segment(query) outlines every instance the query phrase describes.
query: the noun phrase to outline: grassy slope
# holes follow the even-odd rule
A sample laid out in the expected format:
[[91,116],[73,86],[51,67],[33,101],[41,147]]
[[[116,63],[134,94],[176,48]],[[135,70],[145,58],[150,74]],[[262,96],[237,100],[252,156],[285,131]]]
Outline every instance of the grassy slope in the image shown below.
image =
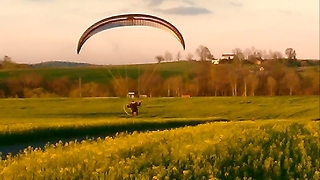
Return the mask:
[[[163,78],[166,78],[172,75],[178,74],[182,74],[185,72],[189,72],[199,63],[193,62],[188,62],[183,61],[179,62],[175,62],[156,64],[128,65],[108,66],[86,67],[66,68],[35,68],[29,69],[7,70],[0,70],[0,81],[8,78],[9,77],[18,77],[25,74],[29,74],[34,73],[42,75],[46,80],[49,80],[62,77],[68,77],[72,80],[78,80],[79,77],[81,77],[83,82],[89,82],[108,83],[112,78],[112,74],[116,77],[120,76],[124,78],[126,75],[132,79],[136,79],[140,75],[146,70],[150,70],[153,71],[154,69],[158,70]],[[138,72],[140,67],[140,73]],[[109,69],[111,72],[110,74]]]
[[[112,79],[112,75],[116,77],[120,76],[124,78],[126,75],[132,79],[136,79],[140,75],[146,70],[158,70],[163,78],[167,78],[173,75],[181,75],[192,72],[197,69],[199,62],[191,61],[176,61],[174,62],[163,63],[157,64],[151,64],[129,65],[124,65],[102,66],[85,67],[59,68],[40,68],[20,69],[12,70],[0,69],[0,81],[8,78],[9,77],[18,77],[22,75],[33,73],[39,74],[43,76],[47,80],[55,79],[62,77],[69,77],[72,81],[77,81],[80,76],[85,84],[87,82],[108,83]],[[310,61],[309,64],[310,67],[316,67],[319,61]],[[109,69],[112,74],[110,74]]]
[[114,133],[120,131],[128,131],[169,128],[198,124],[218,119],[239,120],[264,119],[292,119],[309,120],[319,118],[319,98],[315,96],[303,97],[223,97],[201,98],[150,98],[144,99],[140,111],[140,117],[132,119],[127,119],[128,117],[123,110],[123,105],[127,103],[127,99],[115,98],[69,99],[6,99],[0,100],[0,108],[2,113],[0,115],[0,141],[2,145],[23,142],[27,142],[39,140],[67,138],[90,135]]
[[[218,117],[232,120],[251,119],[270,119],[281,118],[279,119],[293,118],[312,119],[319,118],[319,96],[283,96],[281,97],[213,97],[177,98],[150,98],[142,99],[142,105],[140,111],[140,118],[191,118]],[[123,110],[123,106],[130,100],[122,98],[96,98],[74,99],[65,99],[61,98],[57,99],[0,99],[0,109],[2,113],[0,115],[1,123],[7,123],[6,119],[17,119],[23,123],[23,119],[29,119],[42,118],[47,120],[61,118],[125,118],[127,116]]]

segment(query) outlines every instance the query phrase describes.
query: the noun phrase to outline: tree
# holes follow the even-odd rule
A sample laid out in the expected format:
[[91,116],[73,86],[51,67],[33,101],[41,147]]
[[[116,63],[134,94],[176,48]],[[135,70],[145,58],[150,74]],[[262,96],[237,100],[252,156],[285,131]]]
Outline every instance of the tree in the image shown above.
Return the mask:
[[189,61],[193,60],[193,54],[189,53],[186,57],[186,60]]
[[250,48],[247,48],[243,51],[244,59],[249,60],[249,58],[252,54],[252,52]]
[[210,51],[206,46],[200,45],[196,50],[196,54],[199,56],[200,60],[200,61],[204,61],[208,60],[213,59],[213,56]]
[[15,96],[22,97],[23,97],[23,86],[21,82],[18,78],[14,77],[9,77],[6,81],[9,91],[10,96],[13,97],[17,97]]
[[16,68],[17,64],[18,63],[16,63],[13,61],[12,61],[11,57],[10,57],[6,55],[6,57],[5,55],[2,61],[2,68],[5,69],[12,69]]
[[296,51],[292,48],[287,48],[285,52],[285,56],[286,55],[288,60],[296,60]]
[[[165,84],[164,88],[168,87],[168,95],[169,97],[172,93],[173,96],[179,96],[177,97],[181,96],[182,87],[183,83],[183,80],[181,76],[173,76],[169,78],[165,81],[164,86]],[[173,91],[173,93],[170,92]]]
[[271,96],[273,96],[275,93],[274,94],[275,90],[275,89],[277,81],[271,76],[270,75],[267,79],[268,89]]
[[231,51],[238,57],[240,61],[244,60],[244,55],[241,49],[240,48],[236,48]]
[[247,94],[247,76],[244,76],[243,81],[244,85],[243,96],[245,96],[246,98]]
[[209,91],[210,91],[209,87],[210,75],[210,65],[213,63],[206,61],[201,61],[199,64],[198,69],[196,71],[197,76],[195,77],[198,79],[199,85],[199,94],[204,96],[208,95]]
[[166,51],[164,57],[166,61],[171,61],[172,59],[172,54],[170,52]]
[[56,94],[62,96],[67,97],[70,91],[70,89],[72,85],[72,83],[70,79],[68,78],[70,77],[62,77],[60,78],[54,79],[53,81],[48,83],[49,88]]
[[249,68],[245,68],[241,69],[241,74],[243,82],[243,96],[247,97],[246,96],[248,95],[247,91],[248,93],[248,78],[249,72],[250,74]]
[[198,96],[199,94],[199,79],[197,78],[193,78],[195,79],[192,79],[190,83],[185,84],[185,93],[186,93],[192,96]]
[[261,58],[266,59],[267,59],[268,54],[266,50],[264,49],[265,50],[261,50],[259,51],[261,55]]
[[225,74],[227,74],[227,69],[222,65],[216,66],[218,65],[211,64],[210,73],[210,86],[212,90],[210,91],[215,95],[213,96],[218,96],[219,92],[221,92],[221,91],[224,85],[225,87],[226,81],[225,83],[225,78],[221,78],[221,77],[225,77]]
[[180,61],[181,57],[181,55],[180,51],[178,52],[176,57],[177,61]]
[[140,94],[149,94],[150,97],[155,96],[157,96],[161,94],[162,88],[161,88],[163,83],[162,82],[163,80],[158,71],[157,72],[155,66],[153,69],[151,68],[147,70],[140,76],[139,75],[140,89]]
[[230,87],[231,87],[232,92],[232,96],[237,96],[237,85],[238,77],[238,73],[233,70],[233,68],[231,69],[229,69],[228,78]]
[[164,57],[160,55],[159,55],[155,57],[158,63],[162,63],[160,62],[164,61]]
[[272,59],[277,60],[283,58],[283,56],[281,52],[277,51],[275,51],[269,50],[269,52],[266,56],[266,59],[270,59],[271,60]]
[[293,95],[294,92],[298,92],[297,91],[300,86],[300,80],[298,75],[297,72],[293,70],[289,70],[285,75],[283,79],[282,78],[282,82],[289,90],[289,95]]
[[241,67],[242,63],[243,59],[244,61],[244,56],[241,49],[240,48],[236,48],[233,50],[232,51],[235,55],[234,59],[233,60],[233,64],[237,67]]
[[25,87],[32,89],[42,87],[43,83],[44,83],[44,79],[41,75],[33,73],[29,73],[31,74],[25,74],[20,76],[20,79],[22,83],[24,86]]
[[[118,97],[126,97],[126,96],[128,92],[128,87],[125,79],[120,77],[116,78],[114,78],[111,80],[111,84],[113,91],[114,95]],[[90,85],[91,84],[88,84],[87,83],[87,87],[83,87],[87,89],[89,88],[88,85]]]
[[257,88],[259,83],[259,79],[258,78],[255,74],[251,73],[247,76],[247,80],[250,86],[250,91],[252,96],[256,95],[255,94],[255,92]]

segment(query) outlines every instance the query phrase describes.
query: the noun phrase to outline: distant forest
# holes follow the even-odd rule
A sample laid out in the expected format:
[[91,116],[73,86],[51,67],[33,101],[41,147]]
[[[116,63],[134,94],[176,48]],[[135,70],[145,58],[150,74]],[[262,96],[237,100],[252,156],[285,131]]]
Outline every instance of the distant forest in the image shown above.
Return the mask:
[[[167,52],[163,55],[159,55],[154,58],[156,63],[148,68],[144,68],[138,76],[133,76],[129,74],[116,75],[110,71],[109,81],[96,82],[93,72],[105,67],[84,63],[78,63],[55,61],[37,64],[20,64],[13,61],[9,56],[5,56],[0,62],[0,98],[31,98],[54,97],[124,97],[131,91],[151,97],[180,97],[184,95],[197,96],[272,96],[295,95],[319,95],[319,60],[297,60],[297,55],[295,50],[291,48],[286,48],[284,57],[280,52],[267,51],[259,51],[253,48],[244,50],[237,48],[232,51],[235,55],[233,59],[225,60],[221,60],[218,65],[210,62],[215,59],[208,48],[200,45],[195,54],[200,58],[195,59],[192,54],[188,54],[186,58],[182,59],[179,51],[174,59],[171,53]],[[58,70],[66,67],[70,69],[81,69],[85,76],[90,76],[91,79],[82,80],[80,79],[72,79],[70,74]],[[55,71],[62,72],[57,76],[48,79],[39,71],[24,71],[24,69],[41,69],[46,68],[46,72]],[[127,72],[126,66],[108,66],[123,72]],[[140,71],[140,66],[136,65],[130,65],[131,71]],[[176,72],[172,69],[166,69],[174,65]],[[169,64],[160,68],[156,68],[162,64]],[[186,67],[192,67],[187,70]]]

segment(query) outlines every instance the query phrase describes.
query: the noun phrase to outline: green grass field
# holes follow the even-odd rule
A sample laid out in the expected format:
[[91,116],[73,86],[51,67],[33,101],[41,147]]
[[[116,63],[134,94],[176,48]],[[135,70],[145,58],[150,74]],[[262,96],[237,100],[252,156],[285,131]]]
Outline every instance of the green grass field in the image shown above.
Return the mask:
[[[231,120],[272,119],[298,119],[312,119],[319,118],[319,96],[286,96],[268,97],[203,97],[181,98],[148,98],[142,99],[142,105],[140,109],[140,114],[139,118],[191,118],[214,117],[225,118]],[[127,116],[123,110],[123,106],[131,100],[123,98],[85,98],[81,99],[77,98],[57,98],[37,99],[0,99],[0,107],[1,113],[0,115],[1,123],[8,123],[7,119],[17,119],[22,122],[26,119],[37,119],[42,118],[46,121],[51,119],[66,118],[76,119],[91,118],[126,118]]]
[[[10,77],[18,77],[29,74],[37,74],[41,75],[44,79],[48,80],[52,80],[57,78],[66,77],[73,81],[78,81],[79,77],[83,78],[82,79],[83,83],[94,82],[104,84],[108,84],[113,77],[112,76],[125,78],[126,76],[134,80],[148,70],[150,71],[157,70],[164,79],[166,79],[174,75],[184,75],[186,72],[191,73],[196,71],[199,69],[200,61],[175,61],[171,62],[163,63],[142,64],[120,65],[111,65],[113,66],[106,65],[102,66],[82,67],[75,67],[65,68],[61,67],[57,68],[40,68],[18,69],[0,69],[0,81],[5,80]],[[310,68],[318,66],[320,61],[309,61],[309,66]],[[248,66],[254,66],[252,65],[245,65]]]
[[0,100],[0,107],[1,111],[0,118],[0,145],[18,144],[23,142],[27,142],[75,137],[79,136],[108,134],[125,131],[129,132],[140,130],[172,128],[209,122],[223,120],[235,121],[256,120],[279,119],[297,119],[302,121],[315,119],[319,119],[319,98],[316,96],[306,96],[304,97],[210,97],[188,98],[150,98],[142,99],[142,104],[139,117],[133,119],[124,112],[124,105],[130,101],[124,98],[95,98],[73,99],[68,98],[52,99],[4,99]]
[[163,78],[167,78],[173,75],[181,75],[185,72],[190,72],[194,70],[199,63],[195,62],[190,62],[183,61],[179,62],[175,62],[156,64],[127,65],[102,66],[90,67],[61,68],[33,68],[27,69],[5,70],[0,70],[0,81],[6,79],[10,77],[19,77],[22,75],[31,74],[35,73],[40,75],[47,80],[52,80],[57,78],[66,77],[73,81],[77,81],[80,76],[84,83],[89,82],[93,82],[105,84],[110,82],[113,78],[112,76],[125,78],[126,76],[132,79],[137,79],[143,72],[148,70],[150,71],[157,70]]
[[[319,152],[320,148],[319,135],[320,128],[319,119],[319,96],[279,96],[275,97],[208,97],[186,98],[143,98],[139,118],[130,118],[123,110],[123,106],[128,103],[128,99],[120,98],[95,98],[73,99],[69,98],[37,99],[0,99],[0,146],[68,138],[76,138],[82,136],[101,136],[96,140],[92,140],[63,142],[46,146],[44,150],[28,148],[14,157],[9,156],[4,160],[0,160],[0,179],[86,179],[90,177],[94,179],[213,179],[242,179],[246,178],[285,179],[295,178],[317,179],[320,172]],[[118,132],[124,132],[112,137],[103,138],[108,135],[113,135]]]

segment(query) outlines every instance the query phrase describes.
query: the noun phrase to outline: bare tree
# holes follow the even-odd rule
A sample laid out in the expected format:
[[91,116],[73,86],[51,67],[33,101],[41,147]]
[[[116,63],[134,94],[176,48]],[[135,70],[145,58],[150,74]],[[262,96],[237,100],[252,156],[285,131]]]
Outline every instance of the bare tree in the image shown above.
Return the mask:
[[247,76],[243,77],[243,87],[244,85],[243,90],[243,96],[245,96],[246,98],[247,94]]
[[286,55],[288,60],[296,60],[296,51],[292,48],[287,48],[285,52],[285,56]]
[[32,74],[28,74],[22,75],[20,76],[20,80],[24,87],[26,87],[32,89],[41,87],[44,82],[44,78],[40,75],[35,73],[30,73]]
[[250,86],[251,95],[254,96],[255,94],[255,92],[257,88],[259,83],[259,79],[258,78],[255,74],[252,73],[247,76],[247,80]]
[[61,78],[54,79],[52,82],[48,83],[49,87],[55,94],[66,97],[68,96],[70,89],[72,85],[72,83],[70,79],[68,78],[70,77],[59,77]]
[[267,79],[267,82],[270,95],[272,96],[276,93],[274,93],[275,91],[276,83],[277,83],[275,79],[271,76],[270,75]]
[[289,70],[289,72],[287,72],[282,80],[282,82],[289,90],[289,94],[292,95],[293,95],[294,92],[298,92],[297,91],[300,86],[300,80],[298,75],[296,71],[292,70]]
[[193,54],[189,53],[186,57],[186,60],[189,61],[193,60]]
[[265,50],[260,50],[261,58],[266,59],[268,58],[268,54],[266,50],[264,49]]
[[128,91],[128,84],[127,84],[125,79],[120,77],[116,77],[118,78],[113,78],[111,81],[111,86],[112,84],[114,94],[119,97],[125,97],[127,95]]
[[242,61],[244,59],[244,55],[241,49],[240,48],[236,48],[231,51],[240,59],[238,60]]
[[180,51],[178,52],[176,57],[177,61],[180,61],[181,57],[181,55]]
[[247,48],[243,51],[244,59],[248,60],[249,58],[252,54],[252,52],[250,48]]
[[229,69],[228,78],[229,82],[232,92],[232,96],[237,96],[237,87],[238,73],[233,70],[234,69]]
[[171,61],[172,59],[172,54],[170,52],[166,51],[164,57],[166,61]]
[[191,95],[192,96],[197,96],[199,95],[200,87],[199,89],[200,85],[199,85],[200,83],[198,78],[195,78],[191,80],[191,82],[185,85],[185,89],[187,91],[185,91],[186,93]]
[[277,51],[276,51],[274,52],[273,53],[272,58],[275,59],[279,59],[283,58],[283,56],[281,52]]
[[248,93],[248,76],[250,72],[248,68],[243,68],[245,69],[241,69],[241,73],[243,81],[243,96],[247,97],[246,96],[248,95],[247,91]]
[[139,76],[140,88],[140,93],[143,94],[149,94],[150,97],[154,96],[158,96],[162,90],[163,80],[160,74],[156,68],[155,67],[147,70],[142,74]]
[[164,57],[160,55],[159,55],[154,58],[156,58],[158,63],[162,63],[160,62],[164,61]]
[[208,60],[213,59],[213,56],[210,51],[206,46],[200,45],[196,50],[197,55],[200,57],[200,61],[204,61]]
[[6,82],[8,87],[10,91],[10,96],[15,97],[15,96],[22,97],[23,95],[23,86],[20,80],[16,77],[10,77],[6,79]]
[[226,64],[222,64],[218,66],[213,64],[211,64],[209,82],[210,88],[214,88],[210,92],[214,91],[214,95],[216,96],[220,95],[224,95],[224,96],[228,95],[228,89],[229,85],[228,72],[232,71],[232,69],[230,69],[230,66]]
[[165,81],[165,87],[168,87],[168,96],[170,96],[171,92],[172,91],[173,91],[172,95],[177,97],[181,96],[181,92],[183,83],[183,80],[181,76],[173,76],[169,78]]

